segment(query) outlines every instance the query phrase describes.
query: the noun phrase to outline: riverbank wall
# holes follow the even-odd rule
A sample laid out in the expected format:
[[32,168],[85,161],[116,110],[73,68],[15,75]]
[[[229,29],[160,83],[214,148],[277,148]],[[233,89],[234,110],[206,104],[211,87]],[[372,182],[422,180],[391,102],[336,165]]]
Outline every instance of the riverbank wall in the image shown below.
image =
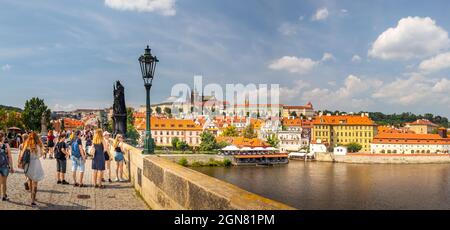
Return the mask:
[[435,155],[397,155],[365,154],[351,154],[344,156],[335,156],[331,153],[321,153],[316,155],[316,161],[323,162],[347,163],[360,164],[450,164],[450,155],[446,154]]
[[[222,161],[226,159],[226,157],[220,155],[214,154],[158,154],[159,157],[169,160],[175,163],[178,163],[181,159],[185,159],[189,162],[194,162],[207,163],[211,160],[220,161]],[[231,161],[231,158],[227,158],[230,159]]]
[[229,183],[217,179],[177,164],[168,159],[154,155],[143,155],[141,151],[129,145],[124,144],[122,148],[125,154],[126,170],[126,174],[132,184],[137,192],[149,206],[152,210],[292,210],[293,208],[287,205],[249,192]]

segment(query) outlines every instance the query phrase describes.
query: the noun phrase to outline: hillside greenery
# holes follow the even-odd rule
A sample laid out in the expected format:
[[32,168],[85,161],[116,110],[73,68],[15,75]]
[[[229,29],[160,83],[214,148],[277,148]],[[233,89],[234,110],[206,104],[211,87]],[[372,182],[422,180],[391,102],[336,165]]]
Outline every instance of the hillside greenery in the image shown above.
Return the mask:
[[[404,123],[413,122],[419,119],[426,119],[440,126],[448,128],[450,125],[448,118],[441,116],[428,113],[421,115],[420,113],[419,115],[409,112],[389,114],[385,114],[380,112],[366,112],[362,111],[354,114],[356,115],[360,115],[363,113],[369,113],[369,117],[375,122],[380,125],[392,125],[398,127],[403,126]],[[332,115],[339,114],[346,114],[346,112],[340,111],[334,111],[324,110],[323,114],[331,113]]]

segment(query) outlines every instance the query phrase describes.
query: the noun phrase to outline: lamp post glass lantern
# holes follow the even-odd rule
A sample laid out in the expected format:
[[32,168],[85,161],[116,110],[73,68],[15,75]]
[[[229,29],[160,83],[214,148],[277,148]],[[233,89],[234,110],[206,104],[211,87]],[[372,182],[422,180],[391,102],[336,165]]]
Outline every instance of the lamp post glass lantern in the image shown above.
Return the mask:
[[142,77],[144,81],[144,85],[146,90],[146,129],[144,143],[144,149],[143,154],[154,154],[155,143],[151,135],[151,118],[150,95],[150,91],[151,89],[157,62],[159,62],[156,56],[152,56],[151,51],[148,45],[143,55],[139,59],[140,66],[142,74]]

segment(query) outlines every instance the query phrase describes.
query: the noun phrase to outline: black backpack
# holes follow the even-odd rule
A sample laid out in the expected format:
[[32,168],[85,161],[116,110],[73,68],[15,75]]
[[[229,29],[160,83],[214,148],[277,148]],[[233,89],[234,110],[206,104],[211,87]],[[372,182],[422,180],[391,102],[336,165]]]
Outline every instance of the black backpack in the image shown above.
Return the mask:
[[1,149],[0,147],[0,168],[4,168],[9,166],[9,161],[8,159],[6,146],[3,142]]
[[66,143],[62,142],[58,142],[55,147],[55,158],[60,160],[64,160],[66,159],[65,155],[61,150],[61,145]]

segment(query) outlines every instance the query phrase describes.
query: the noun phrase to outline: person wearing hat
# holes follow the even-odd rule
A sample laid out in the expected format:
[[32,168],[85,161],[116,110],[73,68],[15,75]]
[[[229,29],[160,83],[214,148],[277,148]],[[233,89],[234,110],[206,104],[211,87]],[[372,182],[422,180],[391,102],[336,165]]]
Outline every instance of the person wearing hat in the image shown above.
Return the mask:
[[[111,160],[112,158],[110,152],[110,147],[109,140],[111,136],[111,135],[108,131],[104,131],[103,134],[104,141],[106,145],[106,149],[105,147],[104,152],[106,171],[106,174],[108,174],[108,182],[111,183],[112,183],[111,176]],[[102,178],[103,181],[106,181],[104,180],[106,179]],[[103,175],[104,177],[104,174]]]

